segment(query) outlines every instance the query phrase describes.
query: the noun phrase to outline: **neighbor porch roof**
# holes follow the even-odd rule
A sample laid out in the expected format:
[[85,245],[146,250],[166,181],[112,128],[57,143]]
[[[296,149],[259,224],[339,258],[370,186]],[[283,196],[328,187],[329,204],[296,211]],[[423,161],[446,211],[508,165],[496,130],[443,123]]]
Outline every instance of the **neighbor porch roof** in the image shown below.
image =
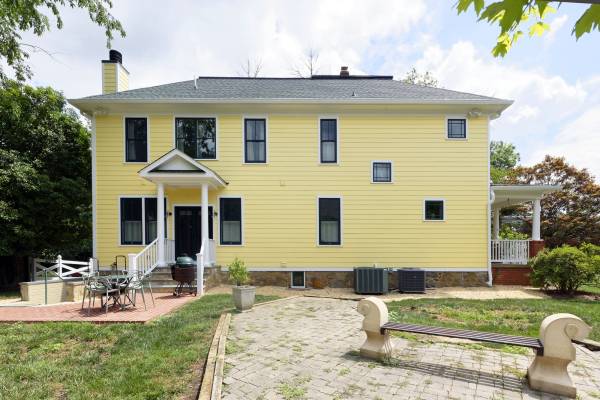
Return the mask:
[[537,185],[518,184],[514,185],[491,185],[492,197],[492,205],[496,207],[503,207],[522,203],[539,199],[545,194],[557,191],[562,189],[562,185]]

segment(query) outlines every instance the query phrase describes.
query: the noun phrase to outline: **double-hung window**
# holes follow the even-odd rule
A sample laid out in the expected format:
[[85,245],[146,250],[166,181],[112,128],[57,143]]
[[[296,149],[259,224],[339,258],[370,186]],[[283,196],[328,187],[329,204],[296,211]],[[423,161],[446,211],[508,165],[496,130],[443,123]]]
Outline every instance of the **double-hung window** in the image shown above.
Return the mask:
[[147,138],[147,118],[125,118],[125,162],[147,162],[148,153]]
[[216,118],[175,118],[175,124],[176,148],[182,151],[189,156],[195,159],[216,159]]
[[338,163],[338,144],[337,119],[320,119],[320,163]]
[[245,163],[266,163],[266,119],[245,119],[244,121]]
[[374,161],[372,164],[372,183],[392,183],[392,163],[388,161]]
[[319,198],[318,203],[319,242],[320,245],[341,245],[341,198]]
[[[138,245],[149,244],[157,238],[157,199],[153,197],[142,197],[138,198],[120,198],[120,219],[121,241],[121,245]],[[165,214],[165,237],[166,235],[166,212]],[[165,200],[165,211],[166,209],[166,198]]]
[[464,118],[447,118],[447,139],[467,139],[467,120]]
[[241,198],[220,198],[219,210],[220,218],[220,241],[221,245],[242,245],[242,203]]

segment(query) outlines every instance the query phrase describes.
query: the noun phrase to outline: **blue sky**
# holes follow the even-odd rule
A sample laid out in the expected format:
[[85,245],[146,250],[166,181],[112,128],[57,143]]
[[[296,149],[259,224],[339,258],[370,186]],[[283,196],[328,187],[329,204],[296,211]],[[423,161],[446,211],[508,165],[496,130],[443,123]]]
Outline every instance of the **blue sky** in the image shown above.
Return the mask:
[[[584,9],[584,5],[563,5],[548,19],[553,29],[542,38],[523,37],[506,58],[496,59],[489,54],[495,42],[498,28],[483,22],[477,23],[473,13],[457,15],[451,0],[346,0],[342,2],[330,0],[278,1],[274,0],[178,1],[122,0],[116,3],[112,13],[122,21],[128,37],[115,39],[113,46],[124,54],[124,64],[131,73],[131,88],[190,79],[195,75],[238,75],[242,73],[241,64],[248,59],[262,62],[261,76],[289,76],[310,47],[319,52],[319,73],[337,73],[341,65],[348,65],[353,73],[392,74],[399,79],[414,65],[421,71],[430,70],[445,88],[511,99],[516,102],[499,118],[492,123],[492,138],[513,142],[521,153],[523,165],[541,161],[545,154],[562,155],[578,167],[585,167],[600,178],[600,33],[593,33],[576,42],[571,33],[572,26]],[[49,85],[63,91],[68,98],[98,93],[100,89],[100,60],[107,56],[103,31],[89,23],[85,13],[66,9],[63,30],[55,30],[41,39],[25,35],[25,41],[38,44],[54,54],[53,58],[40,53],[32,55],[31,61],[35,75],[32,84]]]

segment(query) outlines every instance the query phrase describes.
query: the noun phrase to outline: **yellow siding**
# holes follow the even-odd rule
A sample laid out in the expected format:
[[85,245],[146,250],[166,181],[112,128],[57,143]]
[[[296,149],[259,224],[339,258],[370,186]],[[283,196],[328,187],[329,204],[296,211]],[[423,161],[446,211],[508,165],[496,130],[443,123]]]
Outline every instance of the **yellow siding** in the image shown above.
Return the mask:
[[114,93],[117,91],[116,67],[115,63],[102,63],[102,85],[103,83],[102,92],[103,94]]
[[118,74],[118,91],[125,91],[129,89],[129,75],[128,73],[121,65],[117,64]]
[[[229,186],[217,193],[210,191],[209,202],[218,207],[217,195],[242,195],[244,207],[244,246],[217,246],[217,262],[223,266],[237,256],[245,260],[248,267],[350,267],[358,265],[407,266],[456,268],[485,268],[487,264],[488,188],[487,145],[487,118],[469,119],[468,141],[445,140],[445,116],[361,116],[339,115],[340,165],[319,165],[318,115],[268,115],[268,165],[247,165],[242,163],[242,115],[219,115],[217,121],[218,161],[201,161],[229,182]],[[119,246],[118,195],[155,194],[155,186],[139,178],[137,174],[144,164],[124,164],[123,116],[101,116],[96,120],[97,152],[97,225],[98,255],[102,264],[112,263],[115,255],[138,252],[142,247]],[[317,196],[342,196],[342,247],[317,247]],[[173,115],[151,115],[149,120],[151,162],[173,147]],[[423,222],[423,201],[426,197],[446,199],[446,222]],[[394,184],[370,184],[372,160],[392,160]],[[200,204],[200,189],[167,189],[168,208],[171,212],[173,204]],[[168,217],[168,235],[172,237],[172,217]],[[213,230],[218,239],[218,217]]]

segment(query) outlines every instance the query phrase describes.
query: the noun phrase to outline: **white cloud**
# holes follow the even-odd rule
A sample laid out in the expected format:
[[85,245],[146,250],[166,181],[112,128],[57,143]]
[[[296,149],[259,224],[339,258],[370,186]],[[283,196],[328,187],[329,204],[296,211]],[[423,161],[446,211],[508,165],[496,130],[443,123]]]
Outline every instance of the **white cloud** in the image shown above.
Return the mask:
[[532,164],[541,161],[546,154],[557,156],[564,156],[566,160],[579,168],[587,168],[595,176],[597,181],[600,177],[600,104],[589,109],[562,128],[558,134],[556,134],[552,140],[539,142],[531,154],[528,159],[524,160],[526,164]]
[[569,18],[568,14],[564,14],[553,19],[550,23],[550,29],[544,36],[546,44],[553,42],[555,38],[558,31],[562,28]]
[[[342,3],[335,0],[283,1],[270,0],[217,2],[211,1],[177,1],[176,6],[157,1],[141,1],[115,2],[114,15],[121,20],[127,33],[126,39],[117,38],[112,46],[123,52],[125,65],[131,73],[131,87],[140,87],[190,79],[196,75],[235,75],[241,73],[241,64],[248,58],[263,63],[262,76],[290,76],[293,65],[299,63],[308,48],[313,47],[319,52],[320,73],[338,73],[340,65],[349,65],[352,72],[361,73],[366,54],[379,42],[391,37],[396,42],[428,16],[424,0],[397,1],[377,0],[369,1],[347,0]],[[55,61],[41,54],[32,55],[35,76],[34,83],[51,85],[64,90],[69,98],[96,93],[100,90],[100,59],[108,57],[102,30],[92,24],[82,12],[66,9],[63,31],[53,31],[41,39],[28,37],[44,48],[57,53]]]

